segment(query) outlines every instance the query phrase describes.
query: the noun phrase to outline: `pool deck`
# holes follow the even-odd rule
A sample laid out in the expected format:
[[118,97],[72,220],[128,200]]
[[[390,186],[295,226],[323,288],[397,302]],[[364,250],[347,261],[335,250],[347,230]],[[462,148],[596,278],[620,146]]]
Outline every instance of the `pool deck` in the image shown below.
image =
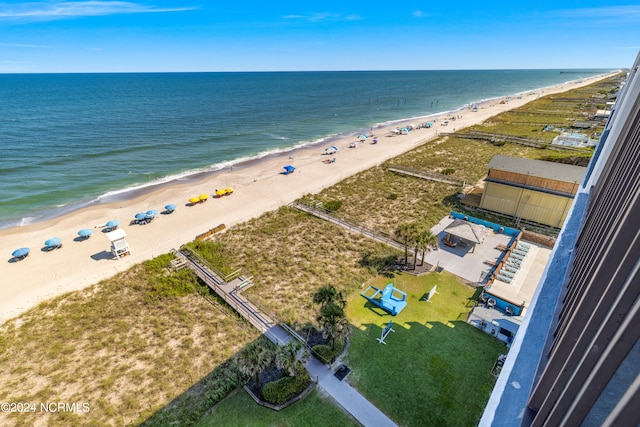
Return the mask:
[[443,244],[443,238],[448,234],[443,230],[455,220],[449,217],[445,217],[435,226],[431,228],[431,232],[439,238],[438,249],[427,253],[425,261],[479,286],[487,282],[487,274],[492,267],[484,262],[485,260],[496,261],[502,253],[501,249],[497,249],[498,245],[507,246],[512,237],[491,231],[482,244],[471,244],[467,246],[462,246],[450,247]]
[[510,342],[510,337],[501,333],[504,329],[515,335],[526,313],[527,308],[534,294],[551,253],[551,249],[531,242],[525,242],[531,246],[510,284],[497,279],[488,285],[488,274],[493,267],[485,262],[495,262],[505,252],[501,248],[506,247],[511,240],[511,236],[498,233],[491,230],[482,244],[463,246],[450,247],[443,244],[443,238],[448,234],[443,230],[454,221],[451,217],[445,217],[435,226],[431,230],[433,234],[438,236],[439,241],[437,250],[432,251],[426,255],[425,262],[441,268],[467,281],[472,285],[479,286],[487,286],[488,292],[505,301],[524,306],[522,313],[518,316],[510,315],[499,309],[488,307],[484,304],[476,305],[466,321],[505,342]]

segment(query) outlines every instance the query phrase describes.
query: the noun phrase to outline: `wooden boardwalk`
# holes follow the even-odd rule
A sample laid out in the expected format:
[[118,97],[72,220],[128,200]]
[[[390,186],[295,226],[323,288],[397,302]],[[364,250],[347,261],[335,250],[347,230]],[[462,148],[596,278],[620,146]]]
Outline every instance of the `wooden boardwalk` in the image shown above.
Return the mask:
[[[251,279],[240,276],[227,283],[221,276],[205,265],[206,261],[198,259],[198,256],[187,250],[172,251],[180,261],[190,268],[217,294],[270,340],[278,345],[283,345],[294,338],[282,327],[267,315],[262,312],[239,293]],[[333,374],[331,368],[323,364],[314,357],[311,357],[306,365],[310,374],[321,388],[357,420],[364,426],[396,427],[395,423],[351,386],[347,382],[338,380]]]
[[[356,225],[355,221],[351,221],[333,216],[328,210],[316,206],[312,206],[298,202],[292,202],[290,206],[342,227],[349,231],[353,231],[359,233],[388,245],[404,251],[405,246],[388,235],[368,227],[360,225]],[[408,247],[408,251],[413,255],[413,249]]]
[[447,175],[411,168],[402,166],[394,165],[390,165],[388,168],[389,171],[422,179],[454,185],[464,188],[465,182],[464,180]]
[[188,267],[192,269],[201,280],[205,283],[222,299],[274,343],[281,345],[287,342],[290,338],[288,334],[278,326],[278,323],[272,319],[241,295],[240,291],[250,285],[250,280],[244,277],[240,276],[228,283],[200,260],[194,254],[187,250],[175,251],[176,256],[184,259]]

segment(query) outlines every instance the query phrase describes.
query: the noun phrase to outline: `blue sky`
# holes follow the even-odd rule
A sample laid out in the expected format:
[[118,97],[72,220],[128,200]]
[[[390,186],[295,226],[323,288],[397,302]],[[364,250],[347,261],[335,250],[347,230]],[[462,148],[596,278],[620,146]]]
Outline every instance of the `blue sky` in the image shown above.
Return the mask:
[[640,3],[613,1],[546,1],[527,2],[509,1],[359,1],[333,1],[313,2],[218,0],[45,1],[0,1],[0,73],[76,72],[247,71],[298,70],[479,69],[558,68],[629,68],[640,49]]

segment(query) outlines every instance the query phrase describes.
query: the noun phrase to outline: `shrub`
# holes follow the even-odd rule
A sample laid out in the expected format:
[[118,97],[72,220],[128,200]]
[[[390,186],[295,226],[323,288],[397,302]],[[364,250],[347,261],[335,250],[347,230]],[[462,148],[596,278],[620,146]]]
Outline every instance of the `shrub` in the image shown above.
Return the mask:
[[398,194],[396,193],[391,193],[390,195],[389,193],[388,199],[391,200],[396,200],[398,198]]
[[447,168],[442,171],[443,176],[444,175],[449,175],[454,174],[456,170],[452,168]]
[[168,297],[182,297],[195,292],[197,288],[197,283],[193,273],[189,270],[181,270],[168,275],[162,275],[150,276],[147,282],[150,288],[150,290],[146,297],[146,301],[158,301]]
[[282,404],[301,393],[306,389],[310,381],[310,377],[308,371],[305,369],[294,377],[285,377],[267,384],[263,388],[263,398],[268,402],[275,404]]
[[313,347],[312,346],[312,351],[314,355],[315,355],[322,361],[326,363],[330,363],[333,356],[333,351],[332,351],[330,346],[326,345],[317,345]]
[[342,206],[342,201],[338,200],[330,200],[332,201],[325,202],[323,205],[326,209],[331,211],[335,211],[339,210]]
[[331,363],[341,354],[344,347],[344,342],[341,340],[336,340],[335,347],[333,351],[330,345],[322,345],[322,344],[312,347],[312,353],[318,357],[322,362],[327,363]]

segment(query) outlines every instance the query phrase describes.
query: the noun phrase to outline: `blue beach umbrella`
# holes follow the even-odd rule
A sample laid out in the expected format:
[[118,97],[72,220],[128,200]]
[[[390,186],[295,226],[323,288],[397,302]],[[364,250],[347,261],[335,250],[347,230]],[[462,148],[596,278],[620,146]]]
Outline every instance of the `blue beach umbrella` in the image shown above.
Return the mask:
[[146,213],[147,216],[154,216],[158,214],[159,213],[158,210],[148,210]]
[[57,238],[52,238],[45,241],[44,245],[49,248],[53,248],[61,246],[61,239],[56,237]]
[[29,254],[30,250],[30,249],[25,247],[26,248],[21,248],[17,249],[12,252],[12,256],[19,259],[25,258]]
[[339,149],[335,146],[331,146],[330,148],[334,151],[337,152],[338,150]]
[[81,237],[86,238],[90,237],[92,235],[93,231],[94,230],[88,229],[80,229],[77,234]]
[[174,211],[176,209],[176,205],[174,204],[169,204],[165,205],[165,210],[170,213]]
[[141,212],[143,213],[139,213],[135,214],[134,218],[137,219],[144,219],[147,215],[147,213]]
[[119,224],[120,222],[117,220],[110,220],[104,225],[108,228],[116,228]]

